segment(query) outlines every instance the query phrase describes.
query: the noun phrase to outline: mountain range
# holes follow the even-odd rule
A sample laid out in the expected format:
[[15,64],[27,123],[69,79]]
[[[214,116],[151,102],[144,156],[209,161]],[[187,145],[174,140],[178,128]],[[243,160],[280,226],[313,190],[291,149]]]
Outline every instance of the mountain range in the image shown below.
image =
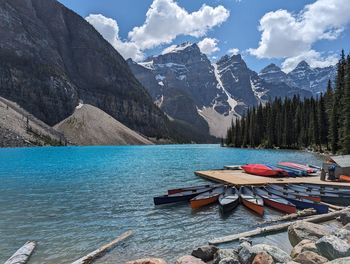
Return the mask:
[[129,59],[128,64],[134,74],[152,96],[153,100],[169,117],[194,125],[198,130],[206,132],[217,137],[224,137],[228,127],[232,121],[242,116],[249,107],[256,106],[261,103],[263,104],[277,97],[290,97],[297,95],[304,97],[310,97],[325,90],[328,80],[335,78],[335,67],[321,68],[312,68],[303,60],[294,70],[287,74],[274,64],[268,66],[258,73],[250,69],[240,55],[224,56],[213,64],[206,55],[201,52],[197,44],[183,43],[160,55],[147,58],[144,62],[137,63]]
[[[148,138],[167,139],[173,142],[213,142],[218,137],[223,137],[230,123],[244,114],[248,108],[263,103],[276,97],[290,97],[297,94],[303,97],[310,97],[325,89],[329,78],[334,78],[334,67],[313,69],[303,61],[291,72],[286,74],[275,65],[270,65],[258,73],[248,68],[241,55],[225,56],[213,63],[200,50],[197,44],[184,43],[161,55],[150,57],[143,62],[137,63],[129,59],[127,63],[118,52],[84,19],[55,0],[1,0],[0,5],[0,96],[15,103],[30,114],[52,127],[74,114],[80,101],[92,107],[94,114],[101,110],[107,115],[131,129]],[[83,112],[81,116],[92,116]]]

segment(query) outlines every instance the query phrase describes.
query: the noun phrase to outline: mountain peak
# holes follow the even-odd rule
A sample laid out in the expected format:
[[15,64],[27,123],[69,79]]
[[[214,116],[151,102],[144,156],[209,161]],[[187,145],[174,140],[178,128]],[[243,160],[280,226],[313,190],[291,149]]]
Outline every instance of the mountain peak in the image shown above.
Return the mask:
[[310,68],[310,66],[305,60],[301,60],[303,61],[299,62],[296,68]]
[[184,42],[184,43],[178,45],[174,45],[170,46],[163,51],[162,54],[163,55],[170,53],[177,53],[179,52],[193,50],[200,51],[200,50],[197,44],[195,43],[188,42]]
[[272,72],[277,72],[281,71],[281,68],[276,65],[277,64],[271,63],[260,71],[261,74]]

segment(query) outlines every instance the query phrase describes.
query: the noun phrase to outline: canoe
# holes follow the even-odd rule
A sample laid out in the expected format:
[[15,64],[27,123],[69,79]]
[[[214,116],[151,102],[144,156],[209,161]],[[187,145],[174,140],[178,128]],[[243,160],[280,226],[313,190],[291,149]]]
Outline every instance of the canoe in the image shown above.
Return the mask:
[[188,187],[184,187],[173,189],[168,190],[168,195],[170,195],[183,192],[192,191],[199,191],[200,189],[207,188],[212,188],[224,186],[221,184],[205,184],[207,185],[203,185]]
[[286,185],[280,185],[270,184],[272,185],[267,185],[271,188],[284,193],[287,193],[298,196],[302,198],[316,202],[320,202],[321,200],[322,199],[318,196],[305,193],[288,188],[288,186]]
[[265,187],[267,191],[271,193],[279,196],[284,198],[295,205],[298,209],[302,209],[313,208],[317,211],[318,214],[322,214],[327,213],[329,209],[327,205],[321,204],[320,203],[305,199],[299,196],[284,192],[280,192],[274,189],[269,187]]
[[306,171],[297,169],[284,166],[280,165],[275,166],[286,171],[289,175],[289,176],[293,177],[300,176],[306,176],[309,174]]
[[213,203],[217,202],[219,197],[222,193],[224,193],[225,188],[223,187],[217,187],[215,188],[210,190],[199,195],[195,197],[190,200],[191,207],[192,209],[196,209]]
[[314,189],[315,189],[328,192],[333,192],[340,193],[338,192],[345,193],[350,193],[350,186],[342,186],[327,184],[329,185],[311,184],[298,184],[300,185],[308,188],[313,190]]
[[241,203],[249,209],[261,216],[263,216],[264,212],[264,206],[263,199],[255,194],[253,192],[250,188],[246,187],[241,187],[239,191],[239,192]]
[[342,182],[350,182],[350,176],[346,175],[340,175],[339,180]]
[[198,195],[213,189],[214,188],[205,188],[195,191],[188,191],[174,194],[170,195],[165,195],[154,197],[154,204],[157,205],[167,204],[174,203],[189,201],[190,200]]
[[218,199],[219,203],[219,207],[221,212],[223,213],[227,213],[235,209],[239,204],[239,194],[237,189],[233,187],[229,187],[227,188],[226,188],[224,193],[220,195]]
[[318,196],[320,197],[321,201],[332,204],[337,205],[346,206],[350,205],[350,195],[345,193],[326,192],[322,191],[322,192],[315,189],[311,190],[306,187],[301,186],[297,185],[288,185],[289,188],[296,191],[297,192],[301,195]]
[[279,196],[273,194],[269,192],[262,188],[258,188],[254,187],[253,189],[254,193],[263,198],[264,205],[266,205],[272,208],[282,212],[290,214],[292,213],[296,213],[296,206],[292,203],[285,199]]
[[263,164],[247,164],[240,167],[247,173],[260,176],[273,177],[288,176],[288,174],[283,170],[279,168],[276,168],[276,167]]
[[291,162],[281,162],[277,164],[279,165],[291,168],[302,170],[306,171],[308,174],[314,173],[318,171],[317,169],[309,167],[309,166],[302,164],[295,163]]

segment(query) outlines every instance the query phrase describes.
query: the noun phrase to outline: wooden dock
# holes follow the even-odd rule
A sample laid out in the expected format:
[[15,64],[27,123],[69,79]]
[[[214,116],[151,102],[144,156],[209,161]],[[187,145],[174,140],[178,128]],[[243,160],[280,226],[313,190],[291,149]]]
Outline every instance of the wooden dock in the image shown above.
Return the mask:
[[277,178],[257,176],[248,174],[241,170],[224,170],[219,170],[197,171],[196,170],[195,174],[200,177],[216,182],[239,187],[245,185],[255,185],[278,184],[296,184],[305,183],[314,184],[329,185],[350,186],[350,183],[338,182],[321,181],[319,176],[295,177],[289,177]]

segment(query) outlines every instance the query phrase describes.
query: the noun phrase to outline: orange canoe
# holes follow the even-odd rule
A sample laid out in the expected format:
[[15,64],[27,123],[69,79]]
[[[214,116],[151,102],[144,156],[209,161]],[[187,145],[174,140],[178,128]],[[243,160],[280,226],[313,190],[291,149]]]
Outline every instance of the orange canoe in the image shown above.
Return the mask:
[[219,197],[223,192],[224,194],[224,187],[216,187],[218,188],[213,188],[212,190],[205,192],[197,196],[190,200],[191,207],[192,209],[196,209],[213,203],[217,202]]
[[345,182],[350,182],[350,176],[346,175],[341,175],[339,178],[340,181]]
[[263,216],[264,212],[264,206],[263,199],[255,194],[254,194],[250,188],[246,187],[241,187],[239,193],[240,195],[241,203],[249,209],[261,216]]

